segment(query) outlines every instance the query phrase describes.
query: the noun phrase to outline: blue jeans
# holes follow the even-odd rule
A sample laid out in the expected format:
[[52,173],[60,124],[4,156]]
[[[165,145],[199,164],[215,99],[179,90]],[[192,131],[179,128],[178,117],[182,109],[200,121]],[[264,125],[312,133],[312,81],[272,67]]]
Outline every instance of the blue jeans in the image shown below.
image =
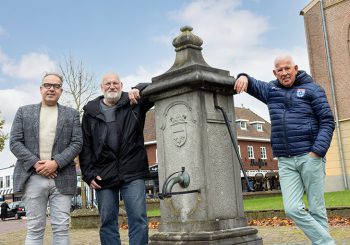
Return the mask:
[[69,245],[69,226],[71,202],[72,195],[64,195],[59,192],[55,185],[55,181],[53,179],[49,179],[43,176],[35,174],[30,177],[25,187],[23,198],[23,201],[26,209],[27,227],[27,233],[25,243],[27,245],[42,245],[43,241],[46,224],[46,215],[47,205],[49,202],[51,217],[51,224],[53,235],[53,240],[52,244],[57,245]]
[[[278,162],[280,181],[284,207],[287,216],[291,218],[296,224],[308,237],[312,242],[312,244],[329,245],[335,244],[328,230],[328,222],[324,199],[325,162],[323,158],[315,158],[306,154],[301,156],[289,157],[279,157]],[[305,190],[309,206],[309,210],[307,212],[302,199]]]
[[148,244],[148,228],[146,208],[145,180],[139,179],[123,184],[119,187],[97,190],[96,193],[100,217],[100,239],[102,245],[121,245],[118,223],[119,205],[119,191],[124,201],[128,219],[129,235],[129,245],[144,245]]

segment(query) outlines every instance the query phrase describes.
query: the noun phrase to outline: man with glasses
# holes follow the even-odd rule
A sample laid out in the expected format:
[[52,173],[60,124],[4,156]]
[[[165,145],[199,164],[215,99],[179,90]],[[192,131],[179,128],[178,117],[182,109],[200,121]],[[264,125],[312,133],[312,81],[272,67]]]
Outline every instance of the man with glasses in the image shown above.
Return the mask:
[[27,234],[25,242],[26,245],[42,244],[46,225],[46,215],[47,205],[50,206],[53,244],[69,245],[69,227],[71,199],[76,192],[77,180],[74,159],[80,152],[82,147],[82,134],[80,126],[79,113],[75,109],[57,104],[63,90],[62,86],[63,80],[61,75],[54,73],[47,73],[43,77],[40,89],[42,99],[41,103],[23,106],[19,108],[14,119],[10,135],[10,147],[17,160],[14,172],[14,193],[23,193],[23,199],[26,210],[27,224]]
[[[324,198],[325,156],[330,144],[335,126],[333,115],[328,103],[324,89],[314,82],[313,78],[304,71],[299,71],[291,56],[285,55],[275,58],[273,73],[277,79],[268,83],[260,81],[246,74],[239,74],[234,86],[237,93],[246,92],[267,104],[271,120],[271,140],[274,156],[278,158],[279,176],[285,212],[308,237],[312,242],[312,244],[329,245],[335,244],[328,230],[328,222]],[[302,199],[305,191],[308,201],[308,210],[306,210]]]
[[144,178],[149,175],[147,154],[144,145],[143,131],[146,113],[153,105],[150,101],[141,98],[140,93],[148,84],[140,84],[128,93],[122,91],[123,84],[119,77],[116,73],[106,73],[101,82],[101,90],[103,95],[89,102],[84,108],[84,113],[82,122],[83,136],[83,149],[79,157],[83,179],[96,193],[100,217],[100,239],[102,245],[121,244],[118,224],[119,202],[119,194],[123,198],[128,218],[129,234],[129,244],[134,245],[148,245],[148,228],[146,212],[146,202],[145,183]]

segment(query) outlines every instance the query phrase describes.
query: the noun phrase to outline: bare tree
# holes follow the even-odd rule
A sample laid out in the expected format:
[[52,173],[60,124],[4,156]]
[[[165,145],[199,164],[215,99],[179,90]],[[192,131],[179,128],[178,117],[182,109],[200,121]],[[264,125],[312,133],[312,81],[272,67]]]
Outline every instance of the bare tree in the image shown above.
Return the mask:
[[[63,64],[59,64],[59,68],[64,80],[63,87],[65,93],[64,94],[63,99],[65,103],[73,107],[78,110],[81,118],[83,113],[83,106],[95,95],[97,90],[97,86],[94,82],[94,76],[88,73],[85,69],[82,61],[75,62],[71,55]],[[85,208],[86,203],[86,196],[85,191],[87,187],[81,177],[81,188],[82,208]],[[80,168],[78,157],[74,160]]]
[[8,135],[3,133],[3,131],[2,130],[5,122],[4,120],[0,118],[0,152],[4,149],[5,143],[5,142],[8,138]]
[[95,95],[97,90],[97,86],[94,80],[94,76],[86,71],[82,61],[75,62],[71,55],[63,64],[59,64],[59,68],[62,75],[64,79],[63,90],[64,88],[65,94],[64,99],[67,99],[67,104],[75,108],[79,111],[81,117],[83,112],[82,107]]

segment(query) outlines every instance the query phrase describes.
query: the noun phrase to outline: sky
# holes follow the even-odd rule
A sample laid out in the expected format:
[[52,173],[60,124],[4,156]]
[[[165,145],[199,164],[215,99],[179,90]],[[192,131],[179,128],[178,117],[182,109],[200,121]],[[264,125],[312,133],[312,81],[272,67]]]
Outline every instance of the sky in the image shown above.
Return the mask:
[[[5,119],[4,133],[9,134],[15,113],[20,106],[40,102],[39,86],[41,77],[45,72],[58,71],[58,65],[63,63],[71,57],[76,62],[82,62],[86,72],[94,77],[97,85],[104,74],[109,71],[118,72],[124,84],[124,90],[128,91],[130,87],[141,82],[151,82],[153,77],[161,75],[171,67],[175,59],[175,52],[171,41],[180,34],[180,28],[186,25],[193,27],[193,33],[203,40],[202,53],[205,60],[210,66],[229,71],[231,76],[244,72],[266,82],[275,79],[272,72],[274,57],[283,54],[291,54],[301,70],[309,71],[309,67],[303,17],[298,14],[311,0],[151,0],[147,1],[137,0],[120,1],[104,0],[99,1],[87,0],[62,0],[58,1],[36,0],[3,0],[0,7],[0,118]],[[269,121],[267,106],[246,94],[234,95],[235,106],[248,108]],[[12,165],[17,161],[10,151],[8,141],[0,155],[0,168]]]

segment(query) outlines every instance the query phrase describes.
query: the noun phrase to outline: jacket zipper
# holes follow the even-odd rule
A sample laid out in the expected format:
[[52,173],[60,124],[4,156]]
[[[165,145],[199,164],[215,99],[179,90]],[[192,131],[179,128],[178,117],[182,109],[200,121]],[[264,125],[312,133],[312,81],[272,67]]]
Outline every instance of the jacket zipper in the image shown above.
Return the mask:
[[283,113],[283,119],[282,123],[284,130],[284,140],[287,156],[290,157],[290,152],[288,144],[287,130],[285,120],[286,115],[287,111],[289,108],[288,99],[291,99],[289,98],[288,97],[288,90],[286,90],[285,95],[285,107]]

